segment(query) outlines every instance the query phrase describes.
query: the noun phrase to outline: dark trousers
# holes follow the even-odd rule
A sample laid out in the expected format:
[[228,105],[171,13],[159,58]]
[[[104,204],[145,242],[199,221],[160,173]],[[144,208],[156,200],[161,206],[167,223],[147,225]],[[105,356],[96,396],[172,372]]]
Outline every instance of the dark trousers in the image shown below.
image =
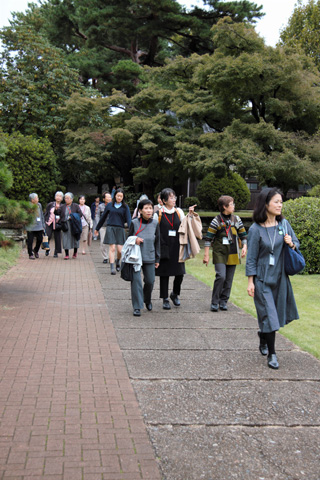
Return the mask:
[[133,272],[133,280],[131,283],[131,291],[132,303],[133,309],[143,309],[144,303],[148,304],[151,303],[151,297],[153,289],[155,278],[155,263],[150,264],[144,263],[142,266],[144,286],[142,284],[141,271]]
[[[165,299],[169,297],[169,292],[168,294],[169,288],[169,276],[160,276],[160,298],[164,298]],[[183,275],[178,275],[174,277],[173,288],[173,293],[177,295],[180,295],[181,290],[181,286],[183,279]]]
[[[41,246],[43,234],[43,233],[42,229],[41,231],[27,231],[27,247],[29,256],[33,254],[33,251],[37,254]],[[33,250],[33,243],[35,237],[36,239],[36,244]]]
[[212,304],[220,305],[221,306],[226,305],[229,299],[236,265],[215,264],[216,277],[213,288],[212,297]]
[[46,228],[49,242],[50,242],[53,233],[55,246],[54,250],[54,254],[57,254],[62,253],[61,242],[61,230],[53,230],[53,228],[49,229],[50,228]]

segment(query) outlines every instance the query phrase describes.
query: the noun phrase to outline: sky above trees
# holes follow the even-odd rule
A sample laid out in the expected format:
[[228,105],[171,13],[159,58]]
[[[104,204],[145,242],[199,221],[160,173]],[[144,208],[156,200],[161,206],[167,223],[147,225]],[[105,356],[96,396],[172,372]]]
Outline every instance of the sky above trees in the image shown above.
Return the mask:
[[[286,26],[287,22],[293,11],[296,1],[297,0],[261,0],[255,2],[259,5],[263,5],[263,10],[266,14],[264,18],[257,23],[256,28],[257,32],[263,37],[268,45],[274,46],[279,39],[281,29]],[[8,25],[8,20],[11,16],[10,12],[15,11],[25,11],[30,0],[10,0],[10,2],[1,2],[0,11],[0,27]],[[180,3],[187,6],[202,4],[201,0],[180,0]],[[36,3],[36,0],[32,0]]]

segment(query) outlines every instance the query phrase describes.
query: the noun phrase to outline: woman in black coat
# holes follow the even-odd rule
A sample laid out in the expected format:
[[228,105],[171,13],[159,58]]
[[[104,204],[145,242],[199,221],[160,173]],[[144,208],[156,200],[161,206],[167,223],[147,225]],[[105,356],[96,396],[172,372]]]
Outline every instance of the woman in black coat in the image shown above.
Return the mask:
[[[61,242],[61,211],[62,203],[64,196],[63,192],[57,191],[55,194],[55,201],[51,202],[47,204],[45,214],[44,213],[46,232],[50,241],[53,234],[54,237],[55,246],[54,251],[54,258],[57,258],[59,253],[62,253]],[[45,253],[47,257],[50,251],[49,250]]]

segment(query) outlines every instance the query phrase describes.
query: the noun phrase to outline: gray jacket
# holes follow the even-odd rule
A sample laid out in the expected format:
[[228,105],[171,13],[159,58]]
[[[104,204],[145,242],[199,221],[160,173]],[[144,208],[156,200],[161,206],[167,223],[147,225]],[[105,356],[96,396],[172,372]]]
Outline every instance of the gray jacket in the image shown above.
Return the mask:
[[38,209],[34,220],[32,224],[29,224],[26,228],[27,231],[40,231],[45,230],[45,222],[42,207],[40,203],[38,203]]

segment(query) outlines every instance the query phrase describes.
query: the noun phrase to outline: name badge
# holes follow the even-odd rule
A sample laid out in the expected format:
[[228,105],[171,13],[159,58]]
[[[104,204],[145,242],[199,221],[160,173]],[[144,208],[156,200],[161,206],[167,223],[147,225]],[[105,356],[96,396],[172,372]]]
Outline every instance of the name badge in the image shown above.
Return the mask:
[[223,245],[229,245],[229,241],[227,237],[223,237],[222,242]]
[[37,222],[40,222],[41,221],[40,217],[37,217]]
[[176,237],[176,231],[174,230],[169,230],[168,233],[168,235],[172,237]]
[[274,266],[275,262],[275,259],[273,254],[270,254],[269,257],[269,264],[270,266]]

